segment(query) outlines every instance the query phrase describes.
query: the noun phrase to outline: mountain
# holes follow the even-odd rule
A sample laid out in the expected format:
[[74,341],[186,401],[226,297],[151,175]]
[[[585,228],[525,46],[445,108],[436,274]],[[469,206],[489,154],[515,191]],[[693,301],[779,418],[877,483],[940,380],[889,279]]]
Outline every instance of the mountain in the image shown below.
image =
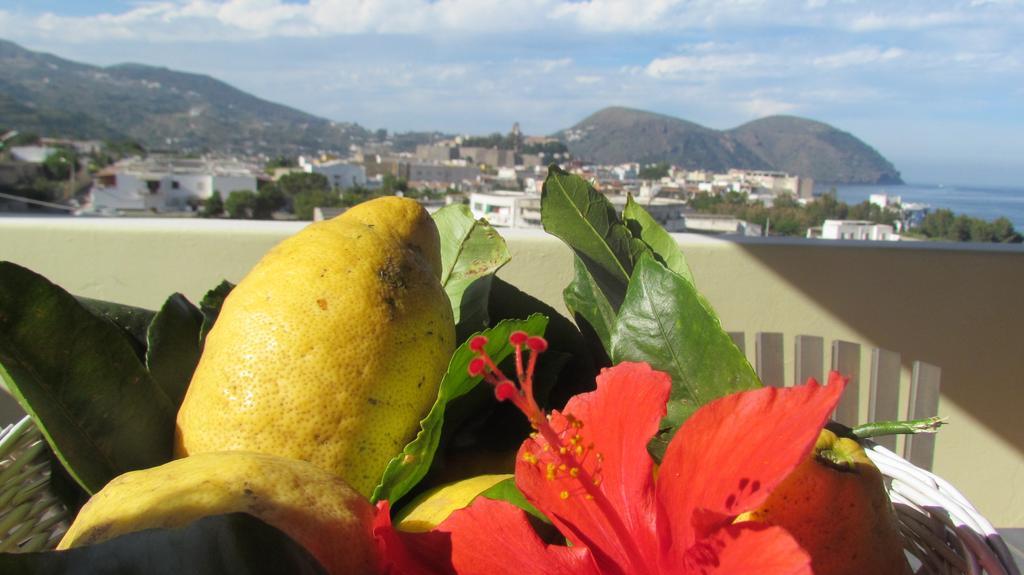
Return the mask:
[[179,72],[164,68],[133,64],[99,67],[78,63],[47,54],[30,51],[10,42],[0,40],[0,128],[10,127],[21,131],[93,139],[134,139],[150,149],[171,148],[188,151],[212,150],[247,153],[261,152],[271,155],[294,155],[322,150],[346,150],[351,143],[363,141],[369,136],[365,129],[353,123],[337,123],[255,97],[209,76]]
[[557,133],[555,137],[564,142],[575,157],[604,164],[634,161],[642,163],[668,162],[682,167],[723,172],[731,168],[775,170],[813,178],[816,182],[844,184],[887,184],[902,183],[898,172],[893,165],[872,148],[852,135],[820,122],[789,116],[773,116],[754,121],[730,130],[721,131],[669,116],[622,107],[610,107],[599,111],[570,128]]

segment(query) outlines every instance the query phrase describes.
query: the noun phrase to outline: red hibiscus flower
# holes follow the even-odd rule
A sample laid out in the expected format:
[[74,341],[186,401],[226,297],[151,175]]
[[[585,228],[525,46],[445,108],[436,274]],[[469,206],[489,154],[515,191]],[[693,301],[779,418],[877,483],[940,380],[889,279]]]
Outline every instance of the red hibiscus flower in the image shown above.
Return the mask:
[[[771,492],[809,453],[842,392],[846,380],[833,372],[826,387],[812,380],[805,385],[787,389],[767,388],[730,395],[703,406],[676,432],[657,471],[645,447],[657,431],[670,391],[669,377],[644,363],[622,363],[599,374],[596,391],[573,397],[561,412],[543,413],[532,397],[532,373],[537,354],[547,347],[543,339],[516,332],[511,339],[517,350],[517,385],[503,375],[483,352],[485,340],[472,342],[478,357],[470,367],[472,373],[485,375],[499,399],[513,401],[530,419],[536,432],[520,446],[515,473],[516,484],[530,502],[543,512],[571,545],[545,543],[532,528],[524,512],[508,503],[479,497],[470,507],[452,514],[438,529],[450,535],[450,563],[457,573],[489,575],[566,574],[755,573],[767,575],[811,573],[809,557],[784,529],[755,523],[733,523],[737,515],[760,506]],[[523,367],[524,346],[530,352],[527,367]]]

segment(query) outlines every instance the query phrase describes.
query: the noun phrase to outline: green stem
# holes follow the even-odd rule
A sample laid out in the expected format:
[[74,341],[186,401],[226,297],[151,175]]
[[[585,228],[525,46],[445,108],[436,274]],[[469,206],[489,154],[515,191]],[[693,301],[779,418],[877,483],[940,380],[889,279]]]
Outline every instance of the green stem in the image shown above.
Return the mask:
[[936,433],[940,427],[948,422],[946,418],[936,416],[923,419],[900,421],[872,422],[859,425],[851,430],[853,435],[859,439],[863,439],[880,436],[902,434]]

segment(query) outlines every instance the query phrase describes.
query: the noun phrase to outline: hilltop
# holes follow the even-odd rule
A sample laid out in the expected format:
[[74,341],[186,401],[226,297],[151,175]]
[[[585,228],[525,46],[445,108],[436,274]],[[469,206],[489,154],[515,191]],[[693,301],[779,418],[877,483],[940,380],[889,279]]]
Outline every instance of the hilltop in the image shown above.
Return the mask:
[[133,139],[150,149],[211,150],[250,153],[261,152],[273,155],[292,155],[320,150],[346,150],[351,143],[366,140],[367,130],[355,124],[334,122],[253,96],[209,76],[174,71],[166,68],[129,64],[101,67],[78,63],[48,54],[30,51],[10,42],[0,40],[0,125],[14,127],[22,131],[91,139]]
[[671,116],[622,107],[609,107],[595,113],[572,127],[555,134],[576,157],[602,164],[636,161],[642,163],[666,162],[687,168],[723,171],[733,168],[775,170],[813,178],[818,182],[835,183],[890,184],[901,183],[899,173],[892,164],[872,148],[852,135],[820,122],[791,116],[773,116],[754,121],[730,130],[717,130]]

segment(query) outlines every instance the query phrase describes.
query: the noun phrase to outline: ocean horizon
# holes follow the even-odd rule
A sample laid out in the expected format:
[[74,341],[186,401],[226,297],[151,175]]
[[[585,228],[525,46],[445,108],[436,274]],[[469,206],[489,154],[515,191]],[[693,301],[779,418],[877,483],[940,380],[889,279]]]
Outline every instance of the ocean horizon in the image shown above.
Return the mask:
[[1000,217],[1008,218],[1018,232],[1024,231],[1024,186],[996,186],[914,183],[907,183],[898,185],[833,185],[825,184],[815,185],[814,195],[825,193],[834,188],[839,200],[851,205],[869,200],[869,195],[885,193],[891,196],[899,196],[904,203],[916,203],[927,204],[933,209],[949,209],[958,215],[962,214],[991,222]]

